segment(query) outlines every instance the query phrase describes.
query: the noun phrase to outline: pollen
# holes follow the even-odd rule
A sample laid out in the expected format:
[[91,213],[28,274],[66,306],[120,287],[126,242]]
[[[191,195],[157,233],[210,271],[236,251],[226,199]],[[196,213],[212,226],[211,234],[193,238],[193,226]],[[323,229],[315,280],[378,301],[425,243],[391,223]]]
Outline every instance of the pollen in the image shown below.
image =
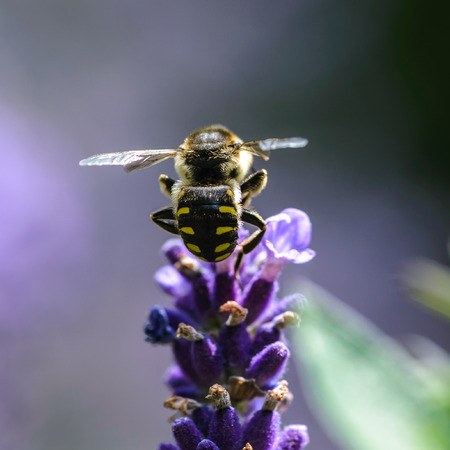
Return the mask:
[[217,227],[216,230],[216,234],[219,235],[229,232],[234,230],[236,228],[230,227]]
[[221,261],[225,259],[231,255],[231,253],[226,253],[226,254],[219,256],[213,260],[216,262]]
[[180,228],[180,230],[182,233],[193,235],[195,234],[195,233],[192,227],[184,227]]
[[183,207],[179,209],[177,214],[179,215],[177,216],[184,214],[189,214],[190,212],[190,211],[189,207]]
[[227,249],[232,244],[228,243],[224,243],[219,245],[215,248],[215,252],[217,253],[222,252],[222,251]]
[[197,245],[189,243],[186,243],[187,248],[192,251],[198,253],[202,252],[201,251],[199,247]]
[[219,212],[224,213],[229,213],[235,215],[236,215],[236,210],[233,208],[229,206],[220,206],[219,208]]

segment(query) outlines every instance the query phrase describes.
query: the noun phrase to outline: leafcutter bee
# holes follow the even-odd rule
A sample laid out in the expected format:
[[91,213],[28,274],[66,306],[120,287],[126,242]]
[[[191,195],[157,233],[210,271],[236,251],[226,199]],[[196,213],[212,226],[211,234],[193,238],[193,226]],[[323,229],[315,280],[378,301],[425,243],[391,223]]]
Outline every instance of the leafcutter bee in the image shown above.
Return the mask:
[[151,214],[151,219],[160,227],[173,234],[180,235],[189,251],[199,259],[210,262],[217,262],[228,258],[238,244],[238,230],[243,221],[258,228],[240,244],[240,258],[254,249],[261,240],[266,229],[266,224],[263,218],[255,211],[248,209],[251,199],[263,190],[267,182],[267,173],[264,169],[257,171],[246,177],[251,167],[254,154],[268,161],[270,151],[287,148],[299,148],[307,145],[307,140],[300,137],[276,138],[244,142],[228,129],[220,125],[213,125],[198,130],[189,135],[177,149],[136,150],[95,155],[81,161],[79,165],[122,165],[126,172],[149,167],[169,158],[175,158],[175,167],[180,179],[175,180],[166,175],[161,175],[159,179],[161,190],[171,198],[172,206],[163,208]]

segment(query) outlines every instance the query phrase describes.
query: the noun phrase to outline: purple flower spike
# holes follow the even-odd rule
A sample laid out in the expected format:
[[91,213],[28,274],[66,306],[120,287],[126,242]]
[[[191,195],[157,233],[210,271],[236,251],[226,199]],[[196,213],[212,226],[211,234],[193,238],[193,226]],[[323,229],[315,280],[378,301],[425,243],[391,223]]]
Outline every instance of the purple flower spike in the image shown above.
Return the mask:
[[277,450],[300,450],[304,448],[309,442],[309,437],[307,427],[304,425],[292,425],[285,427],[277,443]]
[[207,439],[203,440],[202,440],[197,447],[197,450],[221,450],[215,443]]
[[271,450],[275,448],[274,446],[278,436],[280,425],[280,417],[278,412],[267,410],[259,410],[254,413],[244,430],[244,441],[242,446],[244,446],[247,442],[251,444],[254,450]]
[[198,445],[204,438],[202,434],[195,425],[192,420],[186,417],[182,417],[174,421],[172,428],[173,435],[177,443],[181,450],[196,450]]
[[267,251],[267,260],[262,271],[262,276],[268,280],[275,280],[278,276],[284,264],[289,261],[297,264],[309,262],[315,256],[315,252],[308,248],[311,237],[311,223],[307,214],[302,211],[292,208],[288,208],[277,215],[267,219],[267,229],[262,242]]
[[[177,444],[161,444],[159,450],[301,450],[309,441],[306,426],[294,425],[280,430],[280,415],[292,400],[285,380],[280,380],[290,354],[284,335],[284,327],[299,325],[298,305],[303,301],[301,296],[295,295],[281,300],[277,300],[278,276],[286,262],[305,263],[314,257],[314,251],[308,248],[311,236],[311,226],[307,214],[295,209],[288,209],[267,220],[267,229],[261,244],[243,258],[239,267],[239,272],[235,274],[235,263],[238,250],[231,257],[216,263],[203,262],[189,253],[180,239],[173,239],[166,244],[163,250],[170,263],[156,274],[156,281],[163,290],[173,297],[173,308],[156,307],[151,311],[146,329],[147,341],[171,343],[176,365],[169,370],[165,379],[173,395],[163,404],[168,408],[176,410],[178,419],[173,423],[173,433]],[[214,409],[203,400],[209,387],[209,399],[216,401]],[[241,227],[238,235],[241,242],[247,232]],[[239,415],[231,404],[239,406]],[[226,383],[226,389],[217,383]]]
[[282,373],[290,353],[288,348],[281,342],[276,342],[266,347],[260,352],[253,357],[248,368],[245,373],[245,378],[249,379],[254,378],[256,382],[259,386],[263,386],[263,385]]

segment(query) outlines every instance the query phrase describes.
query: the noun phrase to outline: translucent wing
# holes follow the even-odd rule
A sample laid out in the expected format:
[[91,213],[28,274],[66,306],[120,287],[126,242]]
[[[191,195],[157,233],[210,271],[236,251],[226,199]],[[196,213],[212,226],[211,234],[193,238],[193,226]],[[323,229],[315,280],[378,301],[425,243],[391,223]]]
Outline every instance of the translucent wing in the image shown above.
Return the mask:
[[83,160],[78,163],[82,166],[99,165],[116,165],[123,166],[126,172],[130,172],[134,170],[145,168],[156,164],[166,159],[175,157],[177,150],[173,149],[156,149],[152,150],[136,150],[95,155]]
[[270,151],[274,150],[290,148],[299,148],[304,147],[308,144],[308,140],[304,138],[300,137],[292,137],[290,138],[271,138],[263,140],[252,141],[243,143],[240,148],[249,152],[253,154],[261,157],[265,160],[268,160],[270,156]]

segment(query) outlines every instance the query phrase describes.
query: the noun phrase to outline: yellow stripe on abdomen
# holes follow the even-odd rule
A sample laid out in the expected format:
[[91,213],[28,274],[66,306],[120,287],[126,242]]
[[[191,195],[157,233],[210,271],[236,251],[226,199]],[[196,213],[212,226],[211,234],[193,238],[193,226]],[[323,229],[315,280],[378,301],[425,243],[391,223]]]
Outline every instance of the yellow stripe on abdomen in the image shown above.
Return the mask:
[[191,227],[184,227],[180,228],[180,230],[182,233],[193,235],[195,234],[194,229]]
[[189,214],[190,212],[190,211],[189,207],[183,207],[179,209],[177,213],[178,216],[184,214]]
[[220,206],[219,208],[219,212],[224,213],[229,213],[235,215],[236,215],[236,211],[233,207],[227,206]]
[[215,253],[219,253],[227,249],[232,244],[228,243],[224,243],[219,245],[215,248]]
[[196,253],[201,253],[201,251],[199,247],[197,245],[189,243],[186,243],[186,247],[190,250]]
[[231,227],[227,226],[223,226],[225,227],[217,227],[216,230],[216,234],[219,235],[235,230],[236,228]]
[[216,262],[221,261],[225,259],[231,255],[231,251],[230,253],[227,253],[223,255],[217,257],[214,261]]

